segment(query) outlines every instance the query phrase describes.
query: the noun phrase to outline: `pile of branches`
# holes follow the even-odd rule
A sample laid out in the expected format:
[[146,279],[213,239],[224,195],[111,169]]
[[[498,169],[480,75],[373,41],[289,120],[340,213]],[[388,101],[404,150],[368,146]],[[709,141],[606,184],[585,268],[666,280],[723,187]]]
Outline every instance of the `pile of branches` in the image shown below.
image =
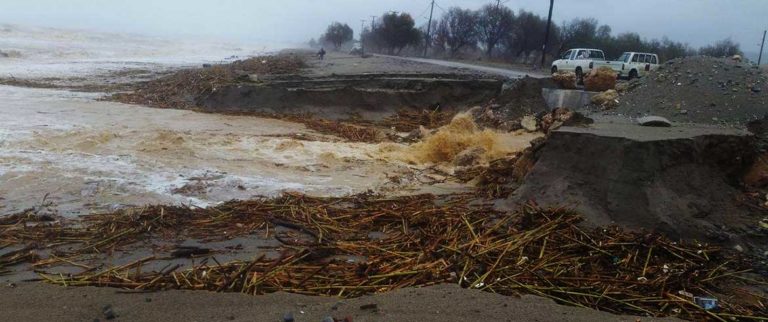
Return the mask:
[[[727,287],[739,282],[762,283],[744,276],[750,265],[713,246],[674,242],[657,235],[625,231],[616,227],[587,231],[576,225],[581,220],[577,213],[564,209],[545,209],[532,204],[513,214],[499,213],[487,205],[472,203],[472,197],[465,195],[442,197],[424,195],[390,198],[362,195],[340,198],[318,198],[295,194],[287,194],[277,198],[230,202],[207,209],[156,206],[87,216],[75,225],[53,224],[26,225],[17,220],[3,223],[0,229],[0,243],[21,243],[57,245],[78,243],[71,250],[38,260],[49,267],[57,263],[74,263],[84,254],[155,239],[174,240],[181,238],[220,240],[265,231],[284,244],[278,257],[220,263],[213,257],[183,271],[179,265],[157,271],[142,269],[154,256],[121,266],[99,270],[93,267],[72,276],[41,273],[42,280],[55,284],[73,286],[106,286],[143,290],[186,289],[260,294],[281,291],[312,295],[352,297],[406,287],[450,283],[504,295],[533,294],[553,299],[560,303],[617,313],[656,316],[676,316],[692,320],[744,318],[767,315],[764,299],[754,302],[743,301]],[[689,294],[720,298],[718,310],[706,310],[695,303]],[[381,238],[370,238],[372,233],[382,234]]]
[[388,128],[393,128],[397,131],[402,132],[410,132],[418,129],[422,126],[428,129],[433,129],[449,124],[457,112],[445,111],[441,111],[440,109],[430,110],[426,110],[400,109],[394,114],[388,117],[379,124]]
[[259,113],[255,115],[262,117],[271,118],[303,124],[308,128],[322,134],[332,135],[343,139],[350,142],[355,142],[376,143],[384,141],[386,137],[384,133],[379,127],[375,126],[372,122],[357,118],[345,120],[331,120],[318,117],[310,113],[292,114],[270,113]]
[[324,134],[329,134],[337,136],[351,142],[359,142],[374,143],[381,142],[383,136],[381,131],[374,127],[363,125],[350,124],[345,122],[314,118],[307,118],[300,121],[301,123],[305,124],[308,128]]
[[514,153],[492,161],[487,164],[464,169],[460,168],[456,169],[455,175],[458,180],[462,182],[472,182],[475,187],[475,193],[477,197],[488,199],[506,198],[518,188],[523,181],[525,177],[533,168],[538,158],[539,152],[546,142],[546,138],[540,138],[531,142],[531,146],[520,152]]
[[162,108],[184,108],[191,109],[197,107],[196,101],[200,98],[209,95],[222,86],[234,83],[241,77],[246,77],[250,74],[269,75],[275,75],[294,74],[307,66],[302,58],[295,55],[279,55],[275,56],[260,56],[238,61],[228,64],[215,65],[205,68],[196,68],[179,71],[167,76],[141,84],[133,93],[119,93],[112,96],[112,100],[130,104],[137,104]]

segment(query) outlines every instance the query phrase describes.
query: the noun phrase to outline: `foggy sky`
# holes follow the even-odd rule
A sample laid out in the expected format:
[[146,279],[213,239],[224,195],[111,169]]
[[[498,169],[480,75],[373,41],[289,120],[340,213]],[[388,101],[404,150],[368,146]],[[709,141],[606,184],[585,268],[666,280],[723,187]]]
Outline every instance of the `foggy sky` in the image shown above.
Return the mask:
[[[358,33],[362,19],[369,19],[386,11],[405,11],[411,13],[419,26],[427,22],[429,0],[201,0],[0,0],[0,23],[55,27],[170,36],[200,36],[259,42],[286,43],[301,43],[319,35],[331,21],[347,22]],[[768,28],[768,0],[556,0],[553,20],[558,23],[578,17],[595,17],[602,24],[609,24],[615,33],[634,31],[646,38],[660,38],[665,35],[673,40],[685,42],[696,47],[729,37],[740,43],[744,52],[758,52],[763,29]],[[549,0],[507,0],[506,5],[515,10],[522,8],[546,17]],[[491,0],[438,0],[434,15],[438,17],[451,6],[476,9]]]

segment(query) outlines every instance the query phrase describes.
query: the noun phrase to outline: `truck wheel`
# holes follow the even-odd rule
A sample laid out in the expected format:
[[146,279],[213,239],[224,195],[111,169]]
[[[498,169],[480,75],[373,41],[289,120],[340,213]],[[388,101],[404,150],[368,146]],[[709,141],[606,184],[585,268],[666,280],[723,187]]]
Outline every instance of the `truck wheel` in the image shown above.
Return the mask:
[[629,79],[631,80],[637,78],[638,78],[638,73],[635,69],[631,70],[628,76]]
[[557,70],[557,66],[552,66],[551,73],[553,74],[557,73],[558,69]]
[[577,80],[577,84],[578,82],[580,84],[583,83],[583,72],[581,68],[582,67],[577,67],[575,71],[576,76]]

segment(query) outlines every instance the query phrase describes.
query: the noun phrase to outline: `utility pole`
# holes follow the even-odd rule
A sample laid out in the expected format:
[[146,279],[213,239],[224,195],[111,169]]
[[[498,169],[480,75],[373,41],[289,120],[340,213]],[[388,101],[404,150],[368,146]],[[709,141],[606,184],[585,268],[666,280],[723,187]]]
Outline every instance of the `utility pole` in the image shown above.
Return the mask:
[[768,30],[765,30],[763,36],[761,44],[761,47],[758,59],[758,69],[760,67],[763,51],[766,37],[766,33],[768,33]]
[[544,67],[546,56],[547,47],[550,31],[552,16],[553,8],[554,4],[554,0],[550,0],[550,5],[548,17],[548,20],[546,28],[545,37],[544,43],[542,49],[541,68],[543,69]]
[[365,48],[363,35],[364,31],[364,28],[366,21],[365,19],[361,19],[361,28],[359,36],[360,40],[361,50],[361,57],[364,58],[365,58]]
[[375,21],[377,17],[378,16],[371,16],[372,20],[371,18],[371,30],[372,32],[375,28]]
[[428,27],[425,42],[425,44],[423,56],[424,57],[426,58],[429,46],[430,46],[431,38],[431,25],[435,3],[435,0],[432,0],[431,5],[430,14],[428,23]]

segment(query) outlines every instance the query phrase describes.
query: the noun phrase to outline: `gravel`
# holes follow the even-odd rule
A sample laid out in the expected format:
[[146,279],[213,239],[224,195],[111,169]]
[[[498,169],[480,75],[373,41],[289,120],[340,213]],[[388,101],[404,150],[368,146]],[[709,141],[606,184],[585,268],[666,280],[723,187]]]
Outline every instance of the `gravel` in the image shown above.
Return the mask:
[[611,112],[632,117],[640,117],[650,115],[663,116],[674,122],[731,125],[743,125],[751,121],[763,118],[768,110],[768,79],[764,72],[747,63],[740,63],[728,58],[717,58],[697,56],[671,60],[643,79],[621,97],[619,106]]

